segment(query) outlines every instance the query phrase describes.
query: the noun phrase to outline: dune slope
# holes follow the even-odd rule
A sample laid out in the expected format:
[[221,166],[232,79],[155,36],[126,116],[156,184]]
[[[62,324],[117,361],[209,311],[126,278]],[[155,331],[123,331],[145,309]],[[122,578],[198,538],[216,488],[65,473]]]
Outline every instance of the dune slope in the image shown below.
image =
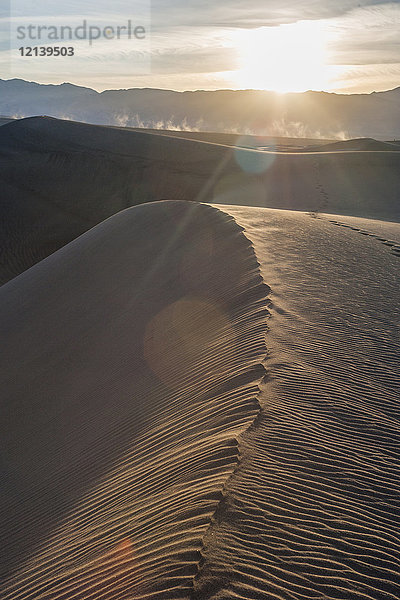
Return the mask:
[[4,125],[13,121],[13,118],[11,117],[5,117],[1,115],[0,116],[0,126]]
[[224,493],[224,483],[239,461],[238,435],[251,424],[259,410],[257,396],[264,369],[267,287],[263,284],[252,247],[233,219],[208,206],[192,203],[164,202],[128,209],[109,219],[2,287],[0,293],[1,314],[3,407],[0,428],[3,468],[3,493],[0,499],[3,600],[118,600],[140,598],[186,598],[200,563],[203,536]]
[[296,600],[395,600],[400,597],[399,524],[400,474],[399,452],[400,416],[399,398],[400,314],[399,300],[400,258],[376,238],[300,213],[266,209],[230,207],[229,211],[245,229],[246,234],[254,243],[264,279],[271,287],[271,315],[267,340],[269,358],[266,363],[268,378],[260,394],[261,415],[241,439],[243,459],[226,486],[226,493],[206,537],[205,550],[206,561],[196,581],[193,598]]

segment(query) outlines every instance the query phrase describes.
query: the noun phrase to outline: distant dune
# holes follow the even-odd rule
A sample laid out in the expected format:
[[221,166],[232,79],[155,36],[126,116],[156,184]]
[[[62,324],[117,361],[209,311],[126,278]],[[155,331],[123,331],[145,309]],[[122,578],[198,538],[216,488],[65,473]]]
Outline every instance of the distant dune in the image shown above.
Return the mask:
[[2,186],[1,233],[3,261],[1,269],[1,281],[7,281],[111,215],[132,205],[171,198],[228,204],[238,204],[374,217],[390,220],[400,220],[399,192],[400,188],[400,152],[374,152],[346,151],[281,153],[253,151],[226,145],[111,127],[103,127],[42,117],[14,121],[0,127],[0,179]]
[[228,133],[183,131],[156,129],[133,128],[134,131],[151,133],[156,134],[208,142],[225,145],[236,146],[255,149],[260,148],[267,148],[273,150],[286,151],[302,149],[306,149],[310,146],[323,146],[333,141],[331,140],[297,137],[288,137],[244,135]]
[[394,142],[386,142],[365,138],[355,139],[330,143],[322,145],[309,146],[308,151],[367,151],[371,152],[376,151],[400,151],[400,142],[392,141]]
[[134,598],[186,598],[200,565],[202,538],[221,499],[224,482],[238,464],[238,436],[258,415],[258,384],[264,373],[267,286],[263,284],[252,246],[233,219],[212,208],[195,203],[167,202],[132,208],[110,218],[1,288],[2,384],[3,394],[1,432],[3,492],[0,499],[2,600],[130,600]]
[[223,145],[281,153],[282,152],[292,153],[299,152],[305,153],[322,152],[343,152],[347,151],[354,152],[379,152],[383,151],[400,152],[400,141],[380,141],[368,138],[358,138],[338,141],[310,138],[301,138],[247,135],[242,135],[226,133],[204,132],[176,131],[136,128],[128,128],[133,131],[144,132],[172,137],[176,137]]
[[1,116],[0,114],[0,126],[4,125],[13,121],[14,119],[11,117]]

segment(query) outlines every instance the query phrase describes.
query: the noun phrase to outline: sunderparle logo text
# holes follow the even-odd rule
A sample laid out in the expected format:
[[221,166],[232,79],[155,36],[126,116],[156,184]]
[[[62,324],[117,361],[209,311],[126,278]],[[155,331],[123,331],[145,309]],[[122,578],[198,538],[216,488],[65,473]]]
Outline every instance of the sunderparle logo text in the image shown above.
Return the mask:
[[81,24],[76,26],[62,25],[58,26],[54,25],[37,25],[33,24],[25,25],[21,25],[16,28],[16,36],[18,40],[33,41],[37,42],[44,41],[55,41],[59,42],[66,41],[81,41],[87,40],[90,45],[95,41],[100,39],[113,40],[129,39],[138,40],[145,40],[147,35],[147,28],[143,25],[137,25],[133,24],[132,20],[127,20],[126,25],[109,25],[101,26],[88,23],[86,19]]

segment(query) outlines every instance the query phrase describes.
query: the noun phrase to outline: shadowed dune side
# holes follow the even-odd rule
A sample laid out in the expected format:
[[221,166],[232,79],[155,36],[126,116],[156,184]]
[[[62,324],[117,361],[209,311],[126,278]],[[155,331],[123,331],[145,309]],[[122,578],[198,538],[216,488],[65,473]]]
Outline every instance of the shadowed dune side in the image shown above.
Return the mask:
[[0,282],[6,282],[103,220],[129,206],[170,198],[188,200],[346,214],[400,220],[398,197],[400,188],[400,152],[348,152],[284,153],[262,152],[201,141],[113,127],[97,126],[48,118],[35,117],[14,122],[0,127],[0,179],[2,190],[0,239],[2,260],[0,267]]
[[2,451],[3,493],[0,506],[3,524],[1,535],[3,600],[118,600],[140,598],[186,598],[198,568],[203,536],[222,496],[224,483],[239,461],[238,436],[258,414],[258,384],[264,373],[267,286],[262,282],[253,248],[232,217],[201,204],[170,201],[132,208],[115,215],[2,287],[0,295],[3,352],[2,371],[3,406],[0,427]]
[[388,151],[393,152],[400,151],[400,144],[397,140],[391,141],[381,141],[370,138],[358,138],[338,141],[327,139],[282,137],[276,136],[263,136],[239,134],[209,132],[164,130],[156,129],[131,128],[133,131],[144,132],[172,137],[176,137],[232,146],[237,146],[245,148],[256,149],[284,152],[319,152],[358,151],[377,152]]
[[368,152],[377,151],[382,152],[391,151],[389,152],[400,151],[400,147],[399,143],[395,141],[389,142],[380,141],[369,138],[357,138],[354,139],[329,143],[322,145],[318,145],[309,148],[309,150],[325,152],[330,151],[357,151]]
[[11,117],[6,117],[0,116],[0,126],[4,125],[13,121],[14,119]]
[[310,146],[321,146],[333,142],[333,140],[312,138],[268,136],[231,133],[192,131],[182,130],[164,130],[160,129],[128,128],[140,132],[145,131],[149,133],[173,137],[177,137],[219,144],[252,148],[263,148],[267,147],[283,149],[295,149],[306,148]]

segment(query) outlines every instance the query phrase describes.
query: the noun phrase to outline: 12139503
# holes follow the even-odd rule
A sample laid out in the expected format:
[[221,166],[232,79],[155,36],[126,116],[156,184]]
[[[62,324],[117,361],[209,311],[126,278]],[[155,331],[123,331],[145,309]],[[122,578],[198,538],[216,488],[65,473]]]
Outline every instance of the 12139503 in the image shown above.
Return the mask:
[[38,46],[32,47],[26,46],[28,47],[20,47],[19,50],[20,56],[25,57],[33,57],[56,56],[67,57],[74,56],[75,52],[74,47],[59,46]]

